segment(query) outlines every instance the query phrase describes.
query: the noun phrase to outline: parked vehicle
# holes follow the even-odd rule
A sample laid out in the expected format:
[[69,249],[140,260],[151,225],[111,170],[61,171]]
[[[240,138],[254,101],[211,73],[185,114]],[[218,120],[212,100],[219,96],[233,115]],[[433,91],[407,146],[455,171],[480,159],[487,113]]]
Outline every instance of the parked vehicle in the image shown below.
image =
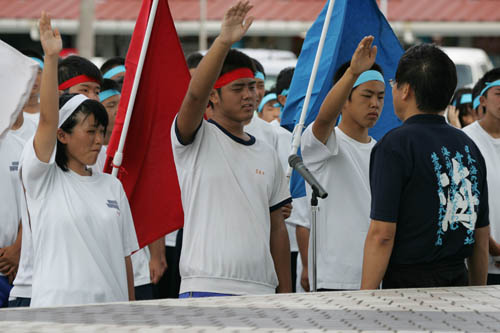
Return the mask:
[[452,47],[442,47],[443,51],[449,56],[456,65],[458,81],[457,84],[457,89],[464,87],[468,87],[472,88],[475,83],[488,71],[493,68],[492,62],[484,50],[476,48]]

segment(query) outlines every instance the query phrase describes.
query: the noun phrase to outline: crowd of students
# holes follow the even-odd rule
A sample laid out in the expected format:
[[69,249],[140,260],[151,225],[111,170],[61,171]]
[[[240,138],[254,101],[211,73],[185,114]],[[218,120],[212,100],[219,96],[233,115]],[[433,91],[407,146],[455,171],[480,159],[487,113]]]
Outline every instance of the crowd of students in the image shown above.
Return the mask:
[[[279,124],[295,69],[284,68],[271,91],[265,91],[265,73],[261,63],[230,47],[244,36],[252,22],[249,1],[240,1],[225,13],[220,33],[205,56],[197,53],[186,58],[192,79],[182,105],[171,127],[171,140],[185,216],[184,228],[139,250],[129,203],[119,180],[101,172],[120,97],[125,68],[123,58],[112,58],[99,69],[83,57],[73,56],[59,60],[62,43],[58,30],[51,27],[49,15],[41,13],[40,36],[44,57],[30,50],[24,53],[39,63],[39,75],[21,115],[0,142],[2,196],[0,240],[0,306],[50,306],[171,297],[178,298],[298,292],[310,290],[310,209],[308,197],[292,200],[285,172],[293,135]],[[394,78],[386,78],[376,61],[377,49],[370,35],[361,40],[350,61],[339,68],[315,121],[302,133],[301,150],[304,162],[330,195],[320,203],[317,225],[317,286],[319,291],[499,284],[500,280],[500,207],[496,202],[500,195],[500,69],[491,70],[471,89],[458,89],[455,64],[435,45],[423,44],[409,48],[401,58]],[[368,135],[382,113],[386,89],[392,89],[394,110],[403,125],[388,132],[378,143]]]

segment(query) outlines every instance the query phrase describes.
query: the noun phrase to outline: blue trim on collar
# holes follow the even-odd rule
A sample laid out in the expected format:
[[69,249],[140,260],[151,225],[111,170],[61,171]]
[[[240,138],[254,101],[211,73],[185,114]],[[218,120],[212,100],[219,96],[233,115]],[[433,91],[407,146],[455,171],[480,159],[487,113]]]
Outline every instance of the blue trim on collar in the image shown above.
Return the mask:
[[408,124],[421,123],[439,123],[446,124],[446,121],[444,116],[437,114],[419,114],[413,116],[409,118],[403,123],[404,125]]
[[233,140],[238,143],[244,145],[248,146],[253,145],[256,141],[255,137],[247,133],[246,134],[250,136],[250,139],[246,141],[240,138],[235,136],[229,132],[224,128],[212,119],[209,119],[208,122],[213,124],[217,126],[221,131]]
[[272,212],[282,207],[287,204],[292,202],[292,198],[290,197],[277,204],[270,207],[270,212]]

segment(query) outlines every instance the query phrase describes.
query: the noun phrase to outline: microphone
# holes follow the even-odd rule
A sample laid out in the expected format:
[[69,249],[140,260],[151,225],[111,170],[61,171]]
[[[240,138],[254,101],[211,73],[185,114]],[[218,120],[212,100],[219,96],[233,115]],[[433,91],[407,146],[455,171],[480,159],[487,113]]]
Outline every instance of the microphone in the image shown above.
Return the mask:
[[289,156],[288,160],[290,167],[297,171],[312,188],[315,193],[318,197],[323,199],[327,197],[328,194],[304,164],[301,157],[295,154]]

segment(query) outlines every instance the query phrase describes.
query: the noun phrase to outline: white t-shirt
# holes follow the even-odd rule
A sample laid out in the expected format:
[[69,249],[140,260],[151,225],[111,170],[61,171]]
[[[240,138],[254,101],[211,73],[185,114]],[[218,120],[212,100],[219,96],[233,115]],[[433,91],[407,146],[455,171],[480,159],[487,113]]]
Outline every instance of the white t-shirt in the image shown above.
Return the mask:
[[176,245],[176,241],[178,230],[177,230],[170,233],[165,236],[165,245],[168,247],[175,247]]
[[37,127],[39,121],[40,113],[33,113],[23,112],[24,119],[28,119],[34,123]]
[[[32,270],[33,272],[32,259],[33,253],[30,227],[26,207],[25,199],[21,185],[20,178],[16,167],[15,177],[20,189],[17,202],[22,222],[22,235],[21,252],[18,269],[14,283],[14,287],[10,293],[10,297],[21,297],[30,298],[31,296]],[[25,144],[33,137],[36,131],[36,124],[31,120],[25,117],[23,124],[19,129],[9,131],[16,139],[17,163],[19,163]]]
[[134,253],[131,257],[134,275],[134,286],[136,287],[152,283],[151,282],[150,272],[149,268],[150,254],[148,247],[145,247]]
[[[373,138],[368,144],[361,143],[349,137],[337,127],[332,132],[325,145],[314,136],[311,123],[304,132],[302,138],[302,155],[305,164],[323,186],[329,194],[327,198],[319,201],[319,210],[317,218],[317,278],[318,288],[334,289],[360,289],[364,243],[370,222],[370,205],[371,199],[369,179],[369,164],[371,151],[376,142]],[[308,260],[311,268],[312,260]]]
[[29,140],[24,149],[20,165],[22,178],[26,191],[27,203],[31,224],[33,251],[33,277],[31,306],[36,307],[123,301],[128,301],[127,279],[124,258],[138,249],[138,245],[130,209],[126,195],[120,182],[110,175],[96,172],[91,176],[81,176],[72,171],[64,172],[55,163],[55,147],[49,163],[42,163],[35,154],[32,140]]
[[[500,186],[500,138],[494,138],[487,133],[481,126],[478,121],[477,121],[466,127],[463,130],[474,142],[480,150],[484,158],[487,170],[487,175],[489,206],[490,232],[495,241],[500,242]],[[488,272],[491,274],[500,274],[500,269],[495,266],[493,258],[490,255]]]
[[278,282],[270,249],[270,212],[279,208],[291,200],[285,176],[275,150],[264,142],[253,137],[248,142],[235,137],[214,122],[203,120],[192,143],[184,145],[177,138],[175,120],[171,130],[173,152],[180,186],[185,219],[180,267],[182,279],[180,293],[195,291],[234,294],[270,294],[275,292]]
[[249,124],[244,127],[245,132],[254,136],[257,140],[261,139],[272,147],[277,151],[279,151],[279,138],[277,133],[274,127],[269,123],[263,120],[258,116],[257,112],[254,112],[253,116]]
[[18,203],[21,193],[20,181],[18,179],[18,166],[20,153],[22,150],[22,145],[19,144],[19,141],[9,129],[0,141],[0,248],[12,245],[17,238],[18,231],[20,220],[20,209],[18,209]]

